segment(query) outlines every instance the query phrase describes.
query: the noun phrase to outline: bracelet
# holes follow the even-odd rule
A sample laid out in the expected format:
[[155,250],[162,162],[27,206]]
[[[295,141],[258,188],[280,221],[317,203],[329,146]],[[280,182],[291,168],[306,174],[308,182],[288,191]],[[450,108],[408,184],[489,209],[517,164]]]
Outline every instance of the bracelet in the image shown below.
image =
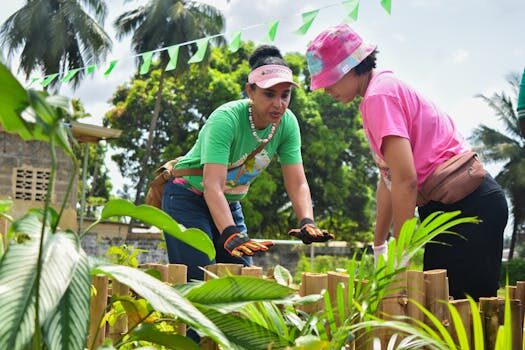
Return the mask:
[[300,227],[302,227],[308,224],[314,225],[315,227],[315,223],[313,219],[306,217],[300,220]]
[[238,233],[239,231],[235,225],[231,225],[227,227],[222,231],[221,236],[226,237],[228,237],[235,233]]

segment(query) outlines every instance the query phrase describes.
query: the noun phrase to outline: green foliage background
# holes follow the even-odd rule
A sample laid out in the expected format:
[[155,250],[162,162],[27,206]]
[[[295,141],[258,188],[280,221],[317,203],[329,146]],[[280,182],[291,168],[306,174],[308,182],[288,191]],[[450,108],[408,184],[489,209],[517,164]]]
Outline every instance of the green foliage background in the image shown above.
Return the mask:
[[[324,94],[308,91],[308,72],[303,54],[293,53],[285,57],[293,71],[296,78],[305,88],[294,90],[290,107],[297,117],[301,128],[303,160],[314,202],[316,219],[320,226],[335,231],[338,240],[357,241],[366,241],[370,240],[376,173],[361,126],[357,102],[349,105],[339,104]],[[193,65],[188,69],[167,77],[164,82],[162,105],[150,160],[147,166],[150,175],[159,164],[183,154],[189,150],[195,141],[199,130],[213,110],[225,102],[242,98],[249,69],[248,58],[255,46],[251,43],[246,43],[235,54],[220,48],[212,49],[209,66]],[[147,132],[154,106],[160,73],[160,69],[153,69],[149,75],[137,75],[129,82],[119,87],[111,101],[114,107],[107,113],[105,122],[107,126],[124,130],[123,135],[114,144],[120,151],[114,157],[124,177],[136,183],[141,169],[140,162],[144,154]],[[289,228],[298,225],[285,192],[278,161],[274,161],[268,169],[252,185],[248,197],[242,202],[249,231],[252,236],[286,239]]]

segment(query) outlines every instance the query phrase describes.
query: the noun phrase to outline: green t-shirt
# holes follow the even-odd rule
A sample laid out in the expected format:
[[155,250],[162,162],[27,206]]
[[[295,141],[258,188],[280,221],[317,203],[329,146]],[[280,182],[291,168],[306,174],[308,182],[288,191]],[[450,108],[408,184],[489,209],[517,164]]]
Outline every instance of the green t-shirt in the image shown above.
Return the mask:
[[[190,151],[177,163],[176,168],[201,168],[207,163],[222,164],[234,169],[228,170],[224,193],[227,201],[237,201],[241,199],[247,194],[250,184],[269,164],[274,155],[277,154],[281,164],[297,164],[302,162],[300,132],[297,120],[294,114],[287,109],[277,127],[273,137],[263,150],[245,164],[241,165],[249,154],[258,147],[259,143],[252,134],[249,122],[248,109],[248,100],[244,99],[230,102],[219,107],[212,113],[200,131],[196,142]],[[191,186],[202,191],[202,176],[185,176]],[[271,124],[264,129],[257,132],[260,138],[264,138],[271,132]]]

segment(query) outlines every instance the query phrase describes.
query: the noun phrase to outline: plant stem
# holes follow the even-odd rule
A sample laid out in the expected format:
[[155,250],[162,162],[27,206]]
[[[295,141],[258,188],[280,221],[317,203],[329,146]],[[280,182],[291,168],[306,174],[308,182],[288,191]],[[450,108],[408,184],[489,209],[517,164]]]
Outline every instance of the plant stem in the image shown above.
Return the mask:
[[35,297],[36,298],[35,305],[35,323],[34,325],[35,329],[33,343],[34,350],[40,349],[41,336],[40,331],[40,317],[39,313],[40,297],[39,293],[40,291],[40,281],[42,266],[43,244],[45,236],[49,207],[50,207],[52,190],[54,185],[54,180],[56,175],[57,165],[57,159],[55,147],[55,136],[53,135],[50,140],[51,168],[50,176],[46,193],[42,227],[41,232],[39,246],[39,251],[37,261],[36,286]]
[[52,231],[55,232],[56,231],[56,227],[60,221],[60,217],[61,218],[66,206],[69,197],[78,171],[79,163],[76,158],[72,157],[71,159],[73,164],[73,172],[69,179],[68,186],[66,192],[65,197],[61,206],[61,208],[56,223],[53,228],[52,226]]
[[122,335],[115,343],[115,347],[118,349],[121,346],[125,344],[126,343],[122,343],[123,338],[128,334],[129,334],[137,327],[141,324],[148,318],[152,315],[151,314],[155,312],[155,310],[152,310],[144,317],[132,327],[130,329],[129,328],[127,333]]

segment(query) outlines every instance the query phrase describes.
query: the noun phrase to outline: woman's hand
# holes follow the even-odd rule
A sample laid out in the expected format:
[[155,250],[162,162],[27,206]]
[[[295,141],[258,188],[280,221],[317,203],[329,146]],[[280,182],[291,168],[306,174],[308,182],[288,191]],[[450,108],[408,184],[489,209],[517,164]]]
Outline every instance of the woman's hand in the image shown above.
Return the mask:
[[273,242],[269,241],[265,241],[260,243],[251,240],[246,233],[241,233],[236,227],[232,225],[225,228],[222,233],[220,237],[220,243],[231,256],[236,257],[242,257],[243,255],[247,255],[251,256],[259,252],[266,252],[270,246],[273,246]]
[[322,230],[317,227],[312,219],[308,218],[302,219],[300,224],[301,228],[299,229],[294,229],[290,230],[288,234],[292,236],[296,237],[302,240],[304,244],[310,244],[314,242],[326,242],[334,238],[334,235],[325,230]]

